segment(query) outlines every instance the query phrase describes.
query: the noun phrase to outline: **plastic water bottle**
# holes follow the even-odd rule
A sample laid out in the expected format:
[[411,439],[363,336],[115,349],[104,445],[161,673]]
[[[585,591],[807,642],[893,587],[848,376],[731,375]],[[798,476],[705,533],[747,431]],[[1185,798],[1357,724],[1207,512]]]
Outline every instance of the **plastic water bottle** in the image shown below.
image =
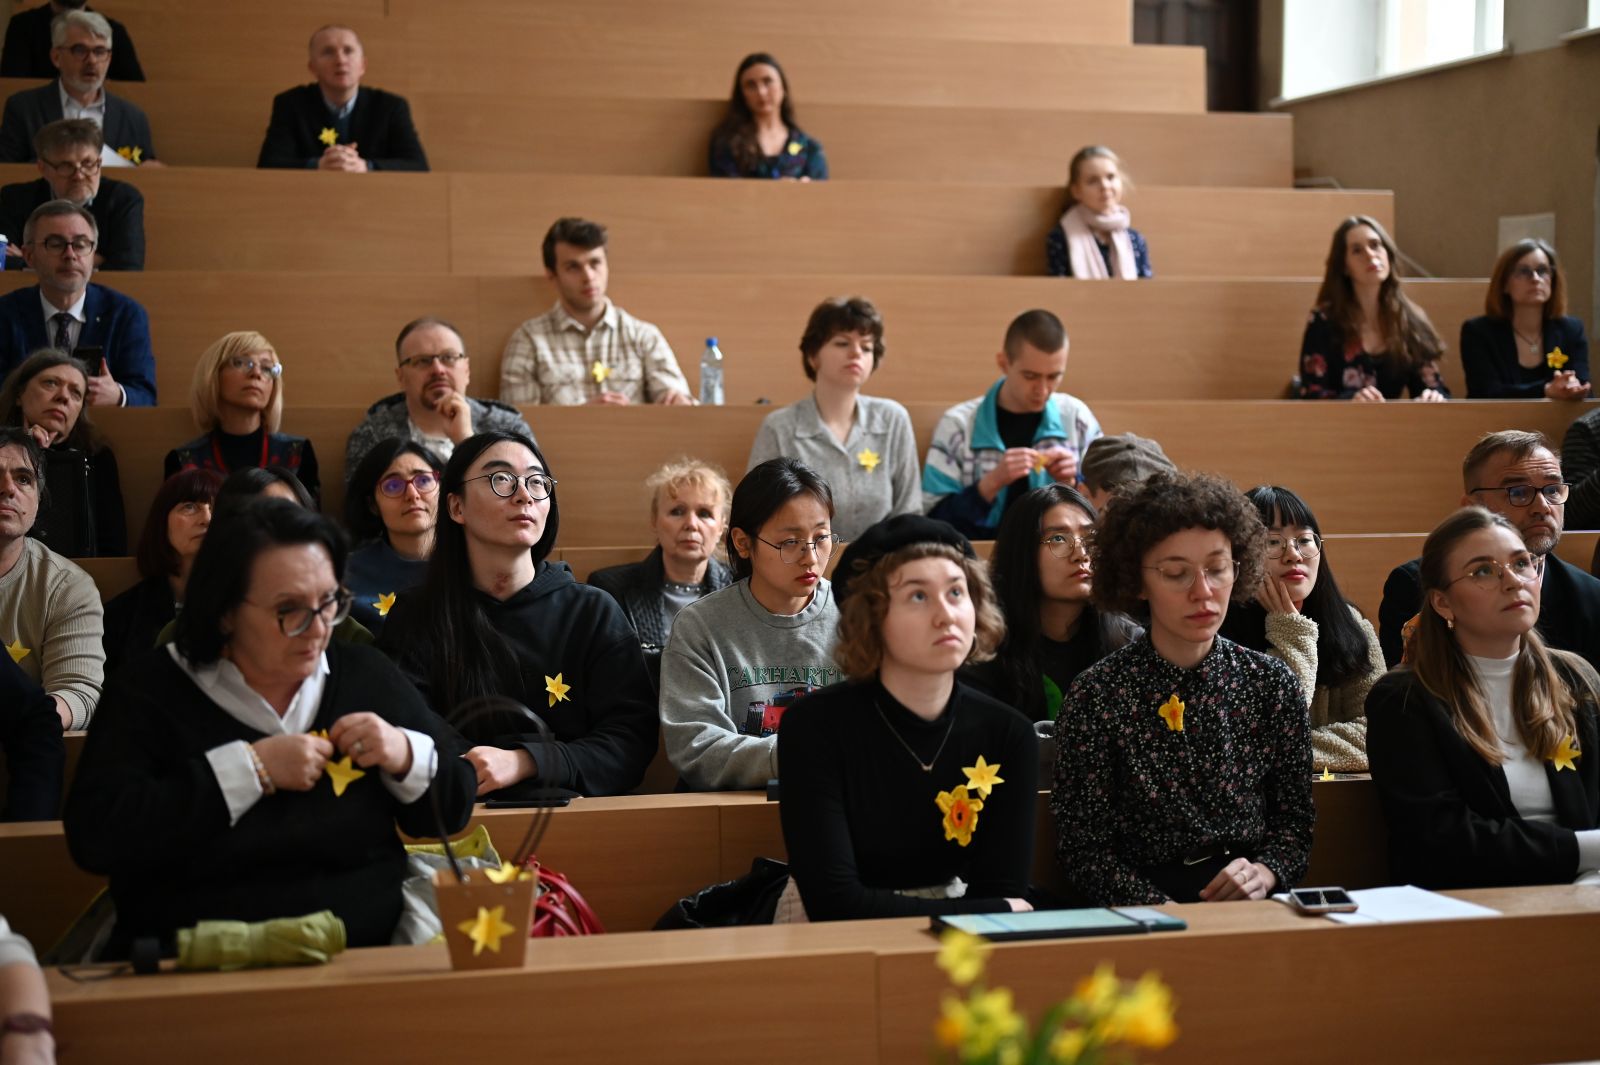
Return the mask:
[[716,337],[709,337],[706,341],[705,350],[700,363],[699,401],[703,405],[723,405],[725,400],[723,377],[723,367],[724,357],[718,346]]

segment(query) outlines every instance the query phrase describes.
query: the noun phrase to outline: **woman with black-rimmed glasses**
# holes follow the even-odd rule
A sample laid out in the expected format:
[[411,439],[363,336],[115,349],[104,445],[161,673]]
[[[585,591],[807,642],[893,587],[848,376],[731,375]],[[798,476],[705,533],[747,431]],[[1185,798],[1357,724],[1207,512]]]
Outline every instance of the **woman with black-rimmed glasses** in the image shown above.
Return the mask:
[[258,921],[330,910],[342,920],[350,947],[390,944],[401,913],[406,856],[398,834],[430,836],[463,828],[471,812],[473,782],[456,736],[424,703],[399,671],[377,650],[330,639],[351,600],[340,584],[346,556],[344,537],[331,521],[292,502],[252,499],[219,512],[193,565],[174,645],[139,655],[107,683],[65,807],[66,838],[74,860],[84,869],[109,876],[117,918],[108,953],[121,958],[136,938],[155,937],[170,953],[176,931],[206,918]]
[[1070,688],[1057,719],[1055,784],[1051,804],[1058,828],[1058,859],[1077,892],[1103,905],[1259,899],[1294,886],[1307,870],[1314,818],[1309,719],[1300,686],[1283,662],[1217,635],[1231,603],[1252,598],[1264,574],[1267,531],[1251,503],[1226,481],[1203,475],[1157,474],[1131,495],[1120,495],[1101,521],[1093,543],[1094,603],[1105,610],[1148,613],[1146,634],[1087,669]]
[[838,615],[829,582],[823,575],[839,538],[832,532],[833,500],[829,485],[813,470],[795,459],[775,458],[753,467],[734,489],[727,538],[736,582],[685,607],[677,616],[661,665],[660,715],[667,754],[688,787],[702,790],[759,788],[778,775],[776,733],[783,711],[805,693],[841,679],[832,657]]
[[1259,486],[1246,493],[1267,529],[1265,573],[1253,601],[1233,605],[1220,632],[1243,646],[1272,655],[1291,667],[1306,697],[1311,716],[1314,770],[1367,772],[1365,703],[1368,692],[1386,668],[1376,633],[1354,604],[1344,597],[1334,577],[1315,515],[1300,496],[1280,486]]
[[[651,685],[635,633],[614,599],[601,590],[577,583],[565,563],[548,561],[558,533],[557,480],[534,443],[520,434],[497,431],[475,435],[458,444],[445,468],[439,491],[444,510],[435,528],[433,552],[422,588],[396,599],[379,641],[440,715],[458,726],[474,745],[466,754],[475,770],[480,796],[525,784],[595,796],[623,793],[637,786],[657,748],[657,724]],[[502,715],[469,718],[461,713],[469,703],[487,696],[508,696],[544,718],[554,739],[546,745],[524,718]]]
[[346,527],[359,547],[351,552],[345,582],[354,597],[353,615],[375,635],[400,595],[423,582],[432,548],[437,516],[442,461],[421,443],[393,436],[375,444],[351,476],[346,497]]

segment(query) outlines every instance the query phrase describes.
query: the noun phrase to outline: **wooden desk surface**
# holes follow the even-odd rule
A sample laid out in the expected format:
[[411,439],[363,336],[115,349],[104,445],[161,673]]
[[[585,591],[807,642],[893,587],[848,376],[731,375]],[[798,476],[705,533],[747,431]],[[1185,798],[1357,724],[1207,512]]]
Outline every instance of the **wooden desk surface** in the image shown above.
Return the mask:
[[[360,1062],[458,1056],[467,1041],[481,1057],[525,1053],[531,1042],[558,1060],[751,1062],[755,1061],[906,1062],[926,1060],[944,979],[932,962],[938,945],[922,918],[537,941],[520,969],[452,974],[442,946],[350,951],[325,967],[226,974],[170,974],[79,983],[48,973],[58,1032],[78,1060],[133,1063],[178,1060],[279,1061],[312,1048],[318,1060]],[[1458,893],[1503,914],[1495,919],[1351,927],[1305,918],[1274,902],[1163,907],[1190,923],[1186,932],[998,945],[989,978],[1015,990],[1020,1008],[1034,1016],[1102,961],[1127,977],[1155,968],[1175,991],[1180,1038],[1158,1060],[1167,1063],[1231,1061],[1529,1063],[1592,1057],[1600,1050],[1600,1032],[1586,1022],[1593,1006],[1592,943],[1600,942],[1600,890],[1563,886]],[[1537,988],[1542,1021],[1484,1023],[1484,1003],[1497,989]]]

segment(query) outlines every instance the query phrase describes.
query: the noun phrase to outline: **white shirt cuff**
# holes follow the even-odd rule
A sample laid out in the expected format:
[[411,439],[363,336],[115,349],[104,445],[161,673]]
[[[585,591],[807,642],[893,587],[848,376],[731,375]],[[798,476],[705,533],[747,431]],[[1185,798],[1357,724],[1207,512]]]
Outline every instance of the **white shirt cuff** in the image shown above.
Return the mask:
[[120,397],[118,407],[127,407],[127,396],[125,387],[119,383]]
[[229,810],[231,828],[263,797],[263,789],[247,744],[242,739],[210,749],[206,754]]
[[1600,829],[1576,831],[1579,855],[1578,867],[1581,872],[1600,870]]
[[387,773],[380,774],[385,788],[403,805],[414,803],[425,793],[431,782],[437,768],[435,764],[436,746],[431,736],[417,731],[403,728],[398,730],[408,739],[412,754],[410,770],[402,777],[397,778]]

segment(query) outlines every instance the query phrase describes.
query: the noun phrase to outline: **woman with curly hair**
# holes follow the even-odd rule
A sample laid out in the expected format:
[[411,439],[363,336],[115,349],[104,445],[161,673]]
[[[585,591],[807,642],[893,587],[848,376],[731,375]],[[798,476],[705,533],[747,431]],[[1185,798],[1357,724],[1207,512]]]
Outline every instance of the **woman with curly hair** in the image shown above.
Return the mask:
[[955,671],[966,661],[990,657],[1005,629],[985,573],[966,538],[946,523],[914,514],[880,521],[848,546],[835,571],[833,589],[840,611],[834,658],[848,679],[805,697],[786,713],[777,736],[783,793],[780,812],[793,878],[778,911],[778,920],[825,920],[1023,910],[1033,844],[1037,762],[1037,742],[1026,718],[958,682]]
[[1226,481],[1205,475],[1158,474],[1112,507],[1102,519],[1093,546],[1093,603],[1102,610],[1147,613],[1147,633],[1084,671],[1068,692],[1057,720],[1057,764],[1051,805],[1057,821],[1059,861],[1076,890],[1103,905],[1256,899],[1293,887],[1307,868],[1314,820],[1309,719],[1301,687],[1283,662],[1217,636],[1232,599],[1249,600],[1264,573],[1266,531],[1252,504]]

